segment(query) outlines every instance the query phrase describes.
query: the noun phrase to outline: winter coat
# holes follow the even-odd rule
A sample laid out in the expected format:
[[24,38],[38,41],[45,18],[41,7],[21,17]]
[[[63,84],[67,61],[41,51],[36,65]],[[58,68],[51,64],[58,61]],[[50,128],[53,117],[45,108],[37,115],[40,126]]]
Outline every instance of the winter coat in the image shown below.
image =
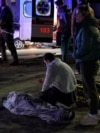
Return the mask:
[[51,62],[47,65],[47,68],[45,78],[42,89],[42,92],[48,89],[53,86],[59,89],[59,91],[63,92],[64,93],[69,93],[75,90],[76,86],[76,79],[74,74],[71,68],[65,63],[60,60],[60,59],[57,58]]
[[65,5],[63,6],[62,7],[62,8],[58,10],[59,20],[61,31],[62,34],[66,35],[70,35],[71,33],[71,10],[67,7],[69,6]]
[[1,22],[0,27],[8,32],[9,32],[13,33],[14,31],[13,17],[13,15],[11,9],[7,6],[3,6],[5,7],[2,7],[0,15],[0,21],[2,21],[2,24]]
[[87,15],[84,19],[79,25],[79,30],[76,36],[75,41],[75,49],[73,53],[73,56],[76,57],[74,58],[78,60],[78,62],[85,61],[93,61],[100,60],[100,31],[98,29],[98,24],[97,20],[89,15]]

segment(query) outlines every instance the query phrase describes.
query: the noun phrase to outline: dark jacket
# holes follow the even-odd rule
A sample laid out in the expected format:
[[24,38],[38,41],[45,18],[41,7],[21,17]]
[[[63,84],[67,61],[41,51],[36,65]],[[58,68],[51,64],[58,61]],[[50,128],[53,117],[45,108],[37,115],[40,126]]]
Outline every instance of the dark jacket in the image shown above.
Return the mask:
[[79,63],[81,61],[91,61],[100,60],[100,31],[98,29],[98,24],[97,20],[89,15],[80,23],[80,27],[79,25],[80,28],[76,36],[75,41],[75,49],[73,54],[76,59],[78,59]]
[[59,10],[58,14],[59,14],[60,25],[62,34],[68,34],[66,35],[71,34],[71,10],[67,7],[69,6],[64,5],[66,6],[61,6],[63,7]]
[[2,22],[0,26],[1,28],[7,31],[12,33],[13,31],[13,15],[11,9],[7,6],[3,7],[2,7],[0,15],[0,20],[2,20]]

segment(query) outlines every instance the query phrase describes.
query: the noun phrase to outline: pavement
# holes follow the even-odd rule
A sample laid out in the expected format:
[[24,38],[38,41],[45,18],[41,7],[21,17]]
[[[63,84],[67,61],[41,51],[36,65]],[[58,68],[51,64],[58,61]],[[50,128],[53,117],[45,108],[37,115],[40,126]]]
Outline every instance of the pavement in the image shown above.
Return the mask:
[[[39,48],[34,47],[30,46],[30,47],[23,49],[17,49],[17,52],[19,59],[30,59],[38,57],[41,57],[45,54],[43,53],[51,52],[58,55],[61,55],[61,51],[60,48],[57,47],[55,48],[47,46]],[[7,56],[8,59],[12,59],[12,57],[10,52],[7,48],[6,52]]]
[[[10,59],[8,63],[6,63],[0,64],[0,100],[1,104],[0,109],[0,133],[44,133],[100,133],[100,123],[97,124],[99,125],[93,126],[86,126],[88,127],[81,126],[79,125],[79,121],[83,115],[87,114],[88,110],[88,107],[86,106],[77,107],[75,108],[76,116],[74,120],[71,124],[67,125],[68,124],[54,125],[49,125],[47,124],[43,121],[38,118],[34,117],[21,116],[15,115],[9,112],[9,111],[2,107],[2,98],[6,96],[12,91],[18,91],[31,93],[32,95],[37,96],[39,92],[41,89],[42,85],[38,82],[39,78],[43,78],[45,74],[45,67],[42,61],[42,58],[40,57],[36,58],[26,59],[21,59],[20,61],[20,65],[18,66],[9,66],[9,64],[11,61]],[[68,63],[72,68],[74,72],[75,70],[74,61],[72,58],[68,57]],[[100,69],[96,78],[97,82],[100,82]],[[80,80],[81,79],[81,75],[77,74],[79,75],[76,75],[76,78]]]

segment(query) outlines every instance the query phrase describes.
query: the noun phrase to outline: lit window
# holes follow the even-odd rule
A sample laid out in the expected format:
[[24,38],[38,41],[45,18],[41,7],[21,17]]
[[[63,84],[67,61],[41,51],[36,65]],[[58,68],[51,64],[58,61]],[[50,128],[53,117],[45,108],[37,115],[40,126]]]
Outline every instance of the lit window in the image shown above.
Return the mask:
[[32,17],[32,2],[30,1],[26,1],[23,6],[24,6],[24,16],[27,17]]

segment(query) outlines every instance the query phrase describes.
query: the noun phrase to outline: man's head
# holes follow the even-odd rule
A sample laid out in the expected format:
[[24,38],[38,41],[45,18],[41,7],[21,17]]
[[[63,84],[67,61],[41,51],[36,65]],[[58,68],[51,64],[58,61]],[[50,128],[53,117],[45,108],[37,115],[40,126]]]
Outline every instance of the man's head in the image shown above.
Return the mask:
[[43,57],[43,60],[46,65],[54,60],[55,58],[54,54],[50,53],[46,53]]

